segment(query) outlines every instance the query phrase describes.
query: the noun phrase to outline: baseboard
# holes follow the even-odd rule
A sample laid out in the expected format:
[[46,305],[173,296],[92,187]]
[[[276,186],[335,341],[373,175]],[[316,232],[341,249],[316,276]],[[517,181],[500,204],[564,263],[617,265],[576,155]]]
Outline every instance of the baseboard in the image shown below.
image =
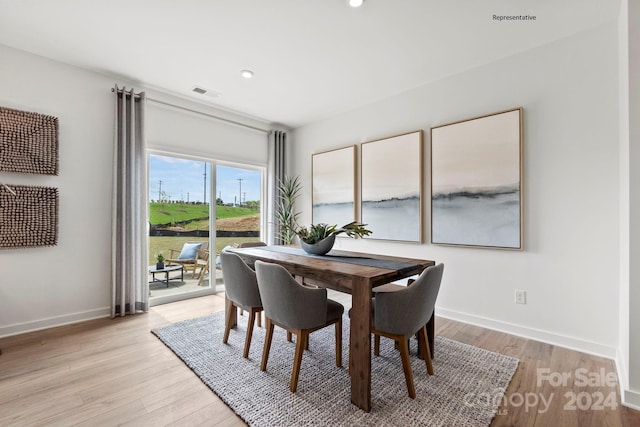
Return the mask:
[[624,358],[619,348],[616,353],[615,364],[617,377],[618,377],[619,390],[621,397],[622,402],[624,405],[624,393],[627,388],[627,367],[625,363],[623,363]]
[[443,308],[437,307],[436,312],[437,316],[475,325],[480,326],[485,328],[555,345],[590,354],[611,359],[616,359],[617,352],[615,347],[611,347],[592,342],[524,326],[460,312]]
[[105,308],[48,318],[30,322],[0,327],[0,338],[41,330],[95,319],[109,317],[111,313],[109,308]]
[[640,411],[640,392],[628,390],[624,390],[622,394],[622,403],[623,405],[632,409]]

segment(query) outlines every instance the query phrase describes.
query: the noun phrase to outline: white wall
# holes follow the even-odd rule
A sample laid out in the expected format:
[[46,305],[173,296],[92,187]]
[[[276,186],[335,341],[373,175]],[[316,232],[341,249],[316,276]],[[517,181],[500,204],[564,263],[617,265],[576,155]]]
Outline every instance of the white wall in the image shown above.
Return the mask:
[[640,81],[638,77],[640,73],[640,4],[636,1],[629,1],[628,22],[629,66],[628,70],[629,80],[629,108],[628,112],[629,120],[628,134],[629,138],[629,217],[630,221],[629,238],[629,286],[627,295],[628,311],[628,338],[629,386],[623,398],[640,410],[640,356],[640,302],[640,265],[637,261],[640,254],[640,166],[640,102]]
[[[619,186],[617,26],[612,24],[420,87],[387,100],[298,129],[293,134],[293,164],[307,190],[300,201],[303,222],[310,222],[311,188],[310,164],[313,153],[419,129],[425,129],[425,167],[429,166],[428,131],[431,126],[520,106],[524,107],[524,160],[525,248],[523,252],[438,246],[426,243],[421,245],[369,240],[361,241],[341,239],[341,248],[427,258],[445,262],[445,275],[437,310],[439,314],[611,357],[615,356],[618,328]],[[513,304],[515,288],[527,290],[527,305]],[[429,213],[428,196],[424,203],[424,212]],[[423,227],[430,229],[427,213]],[[424,184],[428,194],[428,172]]]
[[629,325],[630,306],[629,295],[630,261],[629,253],[630,245],[630,169],[631,161],[630,157],[629,130],[629,52],[628,29],[628,0],[622,0],[618,24],[619,50],[619,127],[620,149],[620,277],[619,304],[619,337],[618,356],[616,361],[621,388],[623,390],[628,387],[629,351]]
[[630,345],[629,350],[630,370],[630,378],[629,387],[632,393],[627,393],[627,398],[633,401],[634,405],[640,409],[640,356],[640,308],[640,269],[640,265],[637,261],[640,256],[640,122],[640,81],[638,77],[640,73],[640,4],[635,1],[629,1],[629,76],[633,76],[629,80],[629,116],[631,117],[629,131],[630,154],[629,158],[632,166],[629,181],[631,185],[631,212],[632,224],[630,236],[631,240],[631,276],[629,298],[630,311],[629,316],[629,331]]
[[[52,176],[0,173],[0,183],[52,186],[58,188],[60,196],[58,245],[51,247],[0,250],[0,337],[53,326],[109,315],[110,291],[112,154],[114,113],[112,87],[117,83],[131,88],[130,83],[49,60],[0,45],[0,105],[59,117],[60,176]],[[265,134],[176,109],[148,103],[147,137],[152,148],[232,161],[241,161],[263,166],[267,163],[267,138]],[[211,108],[151,90],[145,90],[153,98],[262,128],[270,126],[251,119]],[[137,92],[145,87],[135,87]]]
[[640,410],[640,360],[637,356],[640,352],[640,264],[636,263],[640,247],[640,170],[637,166],[640,161],[640,123],[637,119],[640,115],[640,82],[636,77],[640,72],[640,5],[636,2],[622,0],[618,24],[619,36],[619,84],[620,188],[620,246],[619,339],[618,354],[616,359],[621,389],[623,403]]
[[109,296],[112,165],[113,103],[111,88],[115,82],[111,79],[15,50],[0,46],[0,104],[8,107],[56,116],[59,120],[59,176],[52,176],[0,173],[0,182],[16,184],[54,186],[60,190],[58,246],[50,247],[0,250],[0,336],[81,319],[108,315]]

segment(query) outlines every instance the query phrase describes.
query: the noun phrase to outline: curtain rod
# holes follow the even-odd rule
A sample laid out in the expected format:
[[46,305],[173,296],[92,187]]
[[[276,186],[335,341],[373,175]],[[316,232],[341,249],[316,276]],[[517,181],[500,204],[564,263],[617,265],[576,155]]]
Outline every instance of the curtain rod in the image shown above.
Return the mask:
[[[247,128],[268,134],[270,134],[272,130],[257,127],[240,122],[228,119],[208,113],[203,112],[171,103],[147,97],[147,101],[148,101],[186,111],[231,124]],[[112,92],[118,91],[118,93],[126,93],[125,88],[120,89],[116,87],[117,88],[111,88]],[[139,98],[140,94],[134,94],[134,96]]]

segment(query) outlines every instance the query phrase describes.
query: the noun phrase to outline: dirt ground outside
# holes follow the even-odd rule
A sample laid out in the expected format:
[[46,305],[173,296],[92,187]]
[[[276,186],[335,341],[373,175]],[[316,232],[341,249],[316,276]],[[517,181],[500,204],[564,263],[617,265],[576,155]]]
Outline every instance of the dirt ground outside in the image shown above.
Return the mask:
[[249,216],[231,218],[216,219],[216,229],[220,231],[259,231],[260,227],[259,223],[260,217],[259,215],[253,215]]
[[[260,231],[260,214],[255,215],[218,219],[216,221],[216,229],[219,231]],[[201,230],[209,230],[208,220],[204,222],[200,222],[196,229]],[[190,231],[194,228],[188,229],[183,227],[176,226],[172,227],[167,227],[166,229],[174,231]]]

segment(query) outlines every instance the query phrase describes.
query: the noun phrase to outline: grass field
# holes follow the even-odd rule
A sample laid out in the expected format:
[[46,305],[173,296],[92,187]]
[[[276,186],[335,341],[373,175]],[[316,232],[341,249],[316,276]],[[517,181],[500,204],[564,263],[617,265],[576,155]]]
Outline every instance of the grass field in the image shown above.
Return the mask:
[[[199,204],[201,205],[182,203],[150,203],[150,224],[173,224],[188,221],[193,221],[183,227],[188,230],[209,230],[209,205]],[[245,207],[221,206],[216,206],[216,226],[217,230],[259,231],[259,209],[253,209]],[[170,236],[149,236],[149,265],[156,264],[156,254],[161,253],[168,259],[171,255],[170,248],[177,251],[174,255],[178,255],[185,242],[199,241],[208,242],[208,237]],[[228,245],[232,245],[245,241],[256,241],[257,237],[216,237],[216,243],[215,254],[219,253],[221,249]]]
[[[161,224],[174,224],[189,221],[194,221],[184,226],[188,229],[208,229],[209,208],[209,204],[165,203],[158,203],[154,202],[149,205],[149,209],[150,222],[152,225]],[[245,207],[223,206],[218,205],[216,208],[216,219],[220,219],[240,217],[259,214],[259,209],[254,209]]]

